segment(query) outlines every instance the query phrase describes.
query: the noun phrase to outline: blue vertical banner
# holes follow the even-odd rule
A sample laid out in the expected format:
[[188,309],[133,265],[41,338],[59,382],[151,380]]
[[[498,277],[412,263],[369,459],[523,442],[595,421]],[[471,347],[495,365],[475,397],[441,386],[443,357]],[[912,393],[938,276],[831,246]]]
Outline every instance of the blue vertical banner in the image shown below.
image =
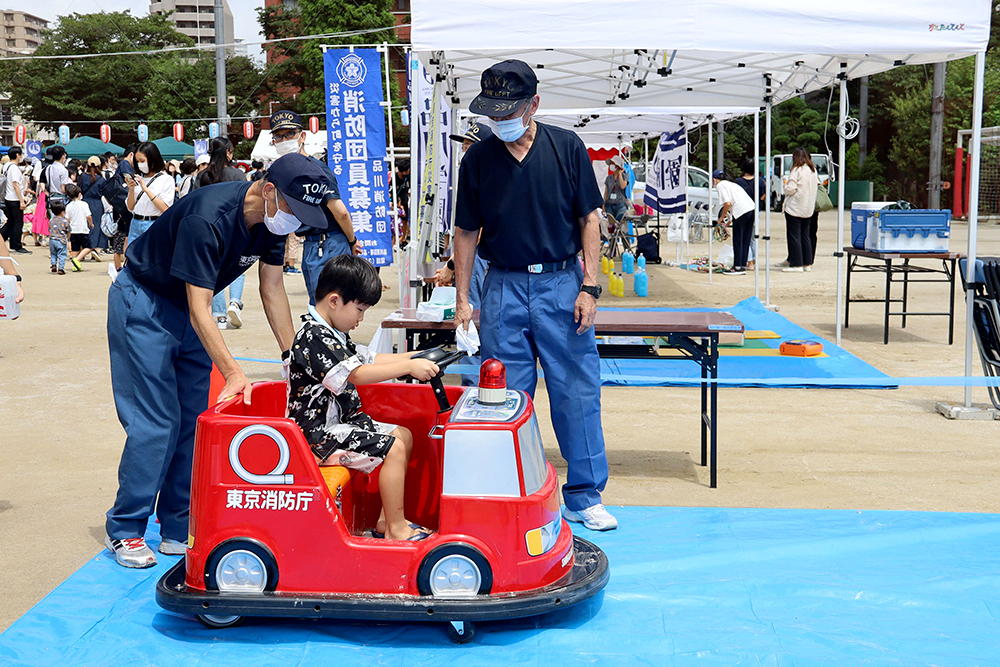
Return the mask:
[[341,196],[350,214],[356,235],[364,251],[364,256],[376,266],[386,266],[392,263],[392,251],[390,221],[391,199],[389,192],[390,176],[388,172],[385,113],[382,106],[383,94],[382,56],[374,49],[330,49],[324,53],[325,88],[328,146],[327,157],[329,166],[336,176]]

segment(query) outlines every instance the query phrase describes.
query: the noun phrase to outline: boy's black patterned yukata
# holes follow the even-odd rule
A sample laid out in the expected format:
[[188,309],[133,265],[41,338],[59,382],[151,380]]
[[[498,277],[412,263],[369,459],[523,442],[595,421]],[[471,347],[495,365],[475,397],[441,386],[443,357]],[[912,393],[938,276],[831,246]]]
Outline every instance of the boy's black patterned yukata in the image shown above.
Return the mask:
[[364,345],[355,345],[347,333],[336,330],[321,319],[311,307],[310,314],[302,315],[303,325],[296,335],[290,351],[288,375],[288,417],[296,422],[302,430],[315,455],[327,464],[340,465],[370,473],[381,464],[395,439],[390,433],[398,426],[375,421],[363,411],[357,388],[347,379],[351,372],[362,365],[374,363],[374,356]]

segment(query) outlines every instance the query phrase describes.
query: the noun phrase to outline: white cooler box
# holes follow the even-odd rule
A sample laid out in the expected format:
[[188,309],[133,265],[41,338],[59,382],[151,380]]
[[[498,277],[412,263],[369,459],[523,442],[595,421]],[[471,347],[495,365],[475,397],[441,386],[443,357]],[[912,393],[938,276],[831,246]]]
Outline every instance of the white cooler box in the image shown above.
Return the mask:
[[863,248],[870,251],[913,253],[925,252],[930,253],[948,253],[951,211],[947,210],[912,209],[908,210],[882,209],[867,211],[867,229]]

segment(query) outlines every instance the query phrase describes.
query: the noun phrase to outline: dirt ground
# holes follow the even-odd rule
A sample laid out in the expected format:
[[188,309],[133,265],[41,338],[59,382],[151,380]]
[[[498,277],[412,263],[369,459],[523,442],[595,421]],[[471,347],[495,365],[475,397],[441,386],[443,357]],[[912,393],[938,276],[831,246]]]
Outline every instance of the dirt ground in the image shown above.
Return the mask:
[[[961,387],[909,387],[896,390],[788,389],[720,389],[719,489],[708,488],[708,470],[696,464],[699,448],[698,389],[604,387],[602,394],[603,421],[612,475],[603,498],[608,505],[637,505],[878,509],[980,512],[1000,512],[1000,457],[996,456],[998,422],[948,421],[934,411],[936,401],[962,401]],[[103,548],[104,516],[117,490],[116,473],[124,437],[113,406],[106,335],[106,297],[109,281],[104,264],[86,263],[82,273],[51,275],[45,248],[31,248],[35,253],[20,260],[26,295],[20,320],[0,323],[0,536],[7,547],[0,554],[0,630],[10,624]],[[947,345],[947,318],[912,318],[904,331],[895,319],[889,345],[883,346],[881,305],[856,304],[843,347],[891,376],[960,375],[963,369],[965,307],[959,292],[955,345]],[[814,272],[801,274],[772,273],[771,300],[787,318],[832,341],[834,333],[836,269],[834,258],[836,213],[822,214],[820,247]],[[663,266],[650,267],[649,298],[602,297],[601,306],[728,306],[754,294],[754,277],[709,276]],[[224,334],[236,356],[275,359],[278,351],[262,314],[254,270],[246,280],[244,327]],[[382,276],[392,286],[356,333],[356,340],[367,342],[379,321],[398,304],[397,274],[390,267]],[[945,284],[912,287],[911,310],[945,310],[948,302]],[[561,473],[565,471],[549,422],[544,390],[536,399],[548,455]],[[307,303],[301,275],[287,275],[286,286],[296,319]],[[1000,255],[1000,226],[979,229],[979,254]],[[884,283],[878,274],[855,277],[856,293],[880,298]],[[773,216],[772,262],[784,258],[783,220]],[[274,364],[244,363],[248,376],[257,381],[279,376]],[[968,227],[956,222],[950,248],[965,251]],[[975,389],[975,402],[989,402],[985,389]],[[666,259],[674,257],[674,245],[662,244]],[[975,352],[975,373],[982,372]],[[692,248],[705,253],[707,244]]]

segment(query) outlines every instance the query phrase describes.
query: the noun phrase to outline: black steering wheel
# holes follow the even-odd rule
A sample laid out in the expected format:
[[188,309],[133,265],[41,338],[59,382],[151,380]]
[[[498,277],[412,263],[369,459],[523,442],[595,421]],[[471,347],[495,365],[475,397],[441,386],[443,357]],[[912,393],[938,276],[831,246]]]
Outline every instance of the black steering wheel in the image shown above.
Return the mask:
[[[420,358],[430,360],[438,366],[440,372],[428,381],[432,388],[439,405],[440,412],[445,412],[451,409],[443,384],[444,369],[449,365],[465,357],[466,353],[462,351],[450,352],[445,351],[442,345],[415,353],[411,358]],[[417,379],[407,376],[403,379]]]

